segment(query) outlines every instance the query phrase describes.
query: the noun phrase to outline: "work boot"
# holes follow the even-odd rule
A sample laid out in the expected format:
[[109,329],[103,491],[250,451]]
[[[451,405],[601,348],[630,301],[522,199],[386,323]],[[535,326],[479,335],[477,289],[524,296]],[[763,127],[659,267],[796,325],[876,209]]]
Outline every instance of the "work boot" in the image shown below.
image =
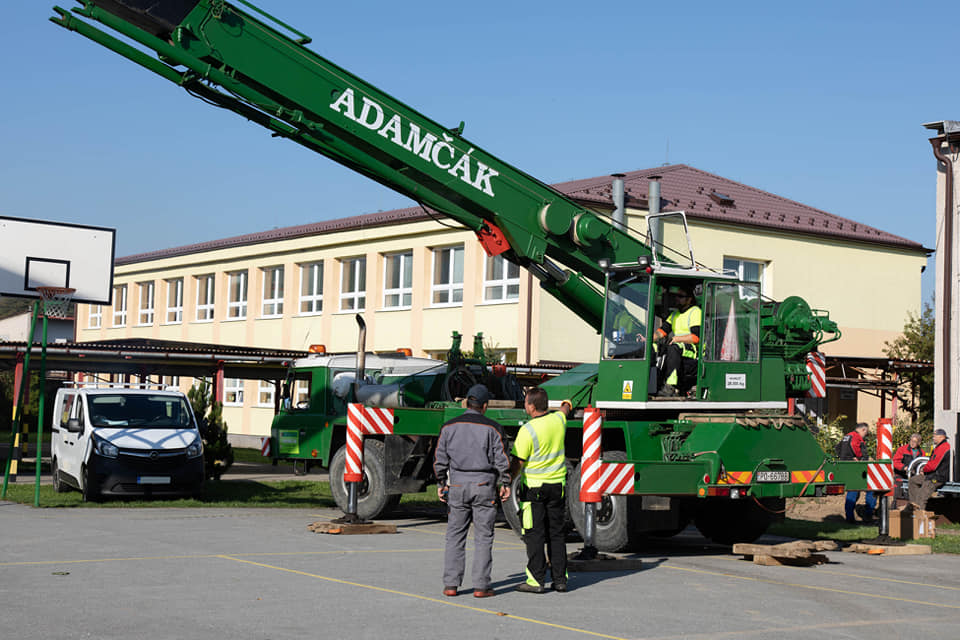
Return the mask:
[[519,592],[539,594],[545,593],[544,587],[539,585],[532,585],[526,582],[525,582],[518,585],[515,590]]
[[476,598],[482,598],[491,597],[495,595],[495,593],[492,589],[488,588],[486,589],[482,589],[474,590],[473,595]]
[[658,391],[657,396],[660,397],[675,397],[679,394],[675,386],[670,384],[666,384]]
[[553,582],[553,589],[555,592],[564,593],[568,592],[568,586],[566,582]]
[[443,595],[449,597],[453,597],[458,595],[458,591],[457,587],[451,586],[445,586],[443,590]]

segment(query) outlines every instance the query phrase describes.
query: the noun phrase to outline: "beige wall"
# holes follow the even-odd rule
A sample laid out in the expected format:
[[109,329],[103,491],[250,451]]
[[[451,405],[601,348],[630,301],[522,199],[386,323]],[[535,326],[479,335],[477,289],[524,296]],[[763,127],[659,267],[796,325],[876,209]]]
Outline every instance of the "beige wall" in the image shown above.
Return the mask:
[[[136,337],[305,350],[312,344],[324,344],[329,353],[356,350],[357,330],[354,311],[339,312],[340,259],[365,255],[367,262],[366,311],[369,349],[388,350],[409,346],[417,355],[448,350],[454,329],[464,335],[463,349],[471,349],[473,334],[482,330],[487,345],[516,350],[519,361],[572,361],[595,361],[600,348],[599,335],[539,287],[538,281],[520,272],[520,298],[504,303],[483,302],[485,254],[471,232],[449,229],[428,221],[337,232],[222,249],[119,266],[115,271],[115,284],[128,284],[128,321],[126,327],[112,327],[113,311],[104,306],[102,328],[89,329],[89,305],[78,305],[77,340]],[[698,222],[690,224],[696,260],[718,270],[726,256],[766,263],[765,294],[777,299],[798,294],[816,308],[826,309],[843,330],[843,341],[825,347],[833,355],[881,356],[883,343],[900,332],[908,311],[920,311],[920,270],[925,262],[924,255],[880,247]],[[432,248],[464,245],[463,305],[450,307],[431,307]],[[413,302],[409,310],[383,310],[384,254],[412,250]],[[257,381],[245,384],[245,408],[225,407],[225,417],[233,433],[267,434],[272,410],[256,407]],[[299,311],[300,263],[324,262],[322,314],[302,316]],[[284,315],[279,318],[261,318],[263,268],[284,265]],[[227,320],[227,272],[248,270],[247,319]],[[196,276],[215,274],[216,297],[214,321],[196,321]],[[183,323],[166,324],[167,278],[184,277]],[[155,320],[150,326],[137,326],[138,282],[155,282]],[[642,217],[633,211],[631,225],[642,226]]]

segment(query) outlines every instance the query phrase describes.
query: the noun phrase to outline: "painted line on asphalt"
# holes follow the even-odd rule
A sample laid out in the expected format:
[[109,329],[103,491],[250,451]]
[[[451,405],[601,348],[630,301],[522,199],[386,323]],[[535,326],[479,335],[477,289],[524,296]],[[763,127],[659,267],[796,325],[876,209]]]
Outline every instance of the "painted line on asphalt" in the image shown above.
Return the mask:
[[460,604],[447,599],[443,599],[350,581],[283,567],[256,562],[226,555],[220,555],[219,558],[247,564],[273,570],[285,572],[334,583],[420,600],[442,605],[466,610],[510,619],[596,637],[606,638],[612,640],[629,640],[621,637],[588,630],[515,615],[514,614]]
[[[819,573],[823,573],[840,576],[885,582],[889,582],[930,588],[956,591],[960,591],[960,587],[953,587],[941,584],[935,584],[911,581],[893,578],[863,575],[825,569],[822,567],[805,567],[797,566],[788,568]],[[734,562],[744,562],[739,558],[727,557],[721,559]]]
[[[196,555],[179,555],[111,558],[104,558],[69,560],[50,560],[34,561],[0,562],[0,567],[11,566],[52,565],[67,564],[101,563],[131,561],[179,560],[184,559],[192,560],[203,559],[222,558],[223,554],[200,554]],[[277,556],[344,555],[376,554],[387,553],[443,553],[444,549],[437,548],[435,549],[397,549],[375,550],[339,550],[292,552],[254,552],[236,553],[230,555],[241,557]]]
[[[730,631],[715,631],[692,634],[686,633],[663,636],[650,636],[636,639],[639,640],[689,640],[721,638],[727,637],[738,638],[761,635],[768,637],[773,634],[788,632],[819,631],[849,628],[879,627],[887,633],[894,625],[902,624],[904,618],[898,617],[887,620],[853,620],[838,622],[828,622],[806,625],[784,626],[749,629],[741,629]],[[923,623],[938,622],[951,622],[955,620],[955,616],[951,615],[936,618],[924,617]],[[924,632],[918,632],[921,637]]]
[[662,568],[724,577],[770,584],[851,595],[861,597],[889,600],[899,602],[951,609],[960,609],[960,605],[953,605],[930,602],[877,594],[852,591],[828,587],[787,582],[732,574],[685,567],[680,567],[663,564]]

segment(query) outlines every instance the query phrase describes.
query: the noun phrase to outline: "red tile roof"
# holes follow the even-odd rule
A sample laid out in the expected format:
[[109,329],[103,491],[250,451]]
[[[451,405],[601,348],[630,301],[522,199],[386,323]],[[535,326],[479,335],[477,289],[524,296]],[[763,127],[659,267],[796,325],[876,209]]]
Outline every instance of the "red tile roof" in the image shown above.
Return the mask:
[[[720,222],[732,225],[760,227],[792,234],[796,233],[873,243],[928,253],[932,251],[913,241],[683,164],[678,164],[630,172],[623,175],[627,208],[647,209],[648,185],[651,177],[659,175],[661,183],[661,211],[684,210],[689,219]],[[420,206],[412,207],[278,229],[121,257],[114,262],[117,266],[214,250],[348,230],[378,227],[437,218]],[[557,190],[587,206],[611,207],[611,176],[601,176],[552,185]]]
[[[679,164],[629,172],[623,176],[627,207],[646,209],[650,176],[661,176],[661,211],[684,210],[689,219],[721,222],[733,225],[744,225],[767,228],[788,233],[799,233],[861,241],[930,252],[919,243],[880,230],[687,165]],[[586,204],[611,206],[611,177],[601,177],[567,182],[554,185],[559,191]]]

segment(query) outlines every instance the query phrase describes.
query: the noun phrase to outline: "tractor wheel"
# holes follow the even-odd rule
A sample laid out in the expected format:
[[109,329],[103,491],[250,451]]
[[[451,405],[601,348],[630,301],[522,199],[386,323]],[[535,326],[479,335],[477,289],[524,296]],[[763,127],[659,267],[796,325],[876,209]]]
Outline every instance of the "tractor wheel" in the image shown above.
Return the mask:
[[[363,478],[359,485],[357,505],[357,516],[362,519],[373,519],[383,514],[398,503],[400,496],[387,495],[384,471],[384,442],[370,438],[364,438],[364,453]],[[346,446],[342,446],[332,457],[329,469],[329,477],[331,492],[338,507],[345,512],[348,506],[347,487],[343,478],[346,460]]]

